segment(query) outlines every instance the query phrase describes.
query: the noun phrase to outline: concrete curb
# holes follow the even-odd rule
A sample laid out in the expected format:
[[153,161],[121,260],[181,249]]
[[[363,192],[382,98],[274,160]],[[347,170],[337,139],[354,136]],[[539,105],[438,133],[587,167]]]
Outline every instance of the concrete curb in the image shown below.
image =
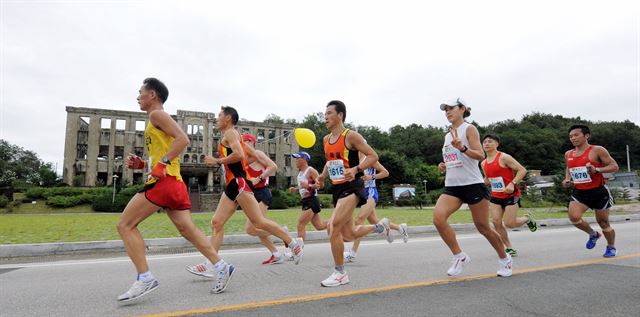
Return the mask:
[[[78,252],[99,251],[124,251],[124,247],[121,240],[109,240],[107,241],[75,242],[71,243],[52,243],[0,245],[0,258],[5,258],[67,254]],[[148,248],[189,248],[193,246],[183,238],[160,238],[144,240]],[[258,244],[259,240],[255,237],[243,234],[225,236],[224,245],[231,245]],[[565,218],[559,219],[546,219],[538,220],[538,227],[565,226],[570,226],[571,224],[569,220]],[[610,222],[615,222],[636,221],[640,220],[640,214],[631,214],[627,215],[616,215],[610,216]],[[311,231],[307,233],[307,241],[325,241],[329,239],[325,231]],[[414,234],[433,233],[437,232],[433,225],[427,226],[417,226],[408,228],[410,234]],[[451,224],[454,230],[460,232],[475,231],[475,226],[472,224]],[[596,222],[594,217],[584,218],[587,222],[592,223]]]

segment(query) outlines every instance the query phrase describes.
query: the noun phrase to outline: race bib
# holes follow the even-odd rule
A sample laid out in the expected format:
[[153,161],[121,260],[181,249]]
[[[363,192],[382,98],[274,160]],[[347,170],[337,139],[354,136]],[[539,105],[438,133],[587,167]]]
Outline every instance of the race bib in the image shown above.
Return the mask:
[[488,178],[490,182],[492,192],[504,192],[505,188],[505,186],[504,181],[502,177],[494,177],[492,178]]
[[341,181],[345,179],[344,175],[345,171],[344,162],[341,160],[330,160],[332,161],[328,161],[328,170],[329,176],[332,181]]
[[456,148],[450,145],[447,145],[443,147],[443,159],[447,169],[452,168],[462,167],[463,166],[462,157],[462,153]]
[[587,170],[586,166],[582,166],[578,167],[574,167],[569,169],[570,174],[574,184],[579,184],[588,183],[592,181],[590,175],[587,171]]

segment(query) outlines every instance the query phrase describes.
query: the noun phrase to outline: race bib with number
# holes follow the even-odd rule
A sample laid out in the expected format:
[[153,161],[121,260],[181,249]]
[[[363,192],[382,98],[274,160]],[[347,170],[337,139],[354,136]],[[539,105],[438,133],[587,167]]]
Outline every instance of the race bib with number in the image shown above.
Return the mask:
[[462,157],[462,153],[456,148],[450,145],[448,145],[443,147],[443,159],[447,169],[452,168],[461,167],[463,166]]
[[505,188],[505,186],[504,181],[502,177],[494,177],[492,178],[488,178],[490,182],[492,192],[504,192]]
[[344,174],[345,173],[345,169],[344,162],[341,160],[330,160],[332,161],[328,161],[328,170],[329,176],[332,181],[341,181],[345,179]]
[[579,167],[574,167],[569,169],[570,174],[574,184],[579,184],[588,183],[592,181],[590,175],[587,170],[586,166],[581,166]]

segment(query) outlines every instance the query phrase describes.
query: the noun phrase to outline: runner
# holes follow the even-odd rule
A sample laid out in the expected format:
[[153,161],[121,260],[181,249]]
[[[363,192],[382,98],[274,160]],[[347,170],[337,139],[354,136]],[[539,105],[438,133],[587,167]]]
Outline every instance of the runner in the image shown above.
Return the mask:
[[[224,225],[234,213],[239,205],[247,218],[257,229],[262,229],[276,236],[288,244],[294,255],[294,260],[297,265],[301,261],[303,253],[302,241],[292,239],[279,225],[265,217],[262,213],[247,179],[246,170],[246,146],[241,140],[240,133],[234,128],[240,118],[237,112],[233,107],[222,107],[217,120],[217,127],[222,135],[219,145],[220,158],[215,158],[208,156],[204,159],[207,164],[214,166],[224,165],[225,188],[212,219],[212,229],[213,233],[211,240],[214,249],[219,250],[224,238]],[[213,266],[208,260],[203,263],[197,264],[186,268],[190,273],[205,277],[213,277]]]
[[[272,194],[268,187],[269,180],[269,176],[274,175],[277,170],[277,165],[262,151],[255,149],[256,139],[252,134],[247,133],[242,135],[242,139],[245,145],[245,149],[247,153],[247,173],[251,180],[251,184],[255,197],[259,204],[262,214],[265,215],[272,202]],[[247,234],[258,237],[263,245],[271,252],[271,256],[266,260],[261,264],[278,264],[284,261],[283,257],[269,237],[270,233],[266,231],[257,229],[249,220],[246,221],[245,230]]]
[[[619,170],[616,162],[604,147],[589,144],[590,130],[587,125],[572,125],[569,130],[569,138],[575,149],[565,152],[566,168],[566,174],[562,185],[568,188],[572,181],[574,186],[571,196],[572,200],[569,204],[569,218],[573,225],[589,235],[586,245],[586,249],[593,249],[598,239],[604,234],[608,244],[603,255],[605,257],[615,257],[617,253],[615,246],[615,232],[609,223],[609,209],[613,204],[613,199],[603,177],[602,173],[614,173]],[[602,230],[602,234],[593,230],[589,224],[582,219],[582,215],[589,208],[594,209],[596,219]]]
[[487,156],[487,157],[481,164],[485,177],[485,183],[491,185],[490,210],[495,229],[500,235],[505,247],[505,251],[513,257],[517,256],[517,250],[511,245],[507,231],[504,227],[513,228],[518,228],[526,223],[531,232],[535,232],[537,228],[536,222],[530,214],[527,214],[523,217],[516,217],[520,206],[520,191],[517,184],[524,179],[527,172],[525,168],[516,160],[511,156],[503,152],[496,150],[499,146],[500,140],[498,136],[492,134],[488,134],[482,139],[482,144]]
[[298,220],[297,229],[297,236],[306,241],[306,226],[310,221],[316,230],[326,230],[328,221],[320,218],[321,207],[320,202],[317,196],[317,190],[318,186],[314,183],[319,174],[316,169],[308,165],[311,159],[310,155],[306,152],[302,151],[291,155],[296,159],[295,164],[299,171],[297,178],[297,187],[291,187],[289,192],[297,192],[301,195],[302,212]]
[[156,289],[160,285],[150,271],[146,260],[144,240],[137,226],[160,208],[164,208],[167,214],[182,236],[193,244],[210,262],[215,263],[216,280],[211,291],[217,294],[225,290],[235,267],[221,259],[206,237],[193,223],[190,211],[191,206],[186,187],[181,178],[179,157],[189,143],[186,134],[162,107],[168,96],[168,88],[156,78],[148,78],[144,80],[137,99],[141,110],[147,112],[149,119],[145,132],[145,137],[149,163],[132,154],[128,155],[126,164],[128,168],[150,170],[150,176],[143,189],[131,199],[123,212],[117,225],[118,232],[123,241],[126,250],[138,273],[136,280],[128,291],[117,297],[118,301],[124,302],[136,299]]
[[461,274],[464,268],[470,261],[470,257],[462,251],[457,241],[455,233],[447,221],[450,215],[457,211],[463,203],[468,203],[476,229],[488,240],[499,256],[499,268],[497,272],[498,276],[507,277],[512,275],[512,257],[506,253],[499,235],[489,224],[489,194],[478,166],[479,161],[485,158],[480,142],[480,137],[476,127],[463,120],[469,116],[471,110],[463,100],[458,99],[441,104],[440,109],[444,111],[448,120],[452,125],[446,135],[443,150],[443,162],[438,165],[441,172],[446,172],[444,193],[438,198],[435,208],[433,222],[442,238],[454,255],[447,273],[451,276],[457,276]]
[[[317,186],[322,186],[327,175],[331,178],[332,185],[333,201],[335,208],[329,221],[328,228],[332,253],[335,265],[333,273],[326,279],[321,282],[321,286],[330,287],[342,285],[350,282],[349,278],[344,269],[344,241],[351,241],[372,232],[384,233],[389,240],[390,232],[389,219],[383,218],[378,224],[354,228],[353,221],[353,213],[356,207],[361,206],[365,203],[364,185],[361,177],[365,169],[374,165],[378,159],[376,152],[365,142],[361,135],[344,127],[344,123],[346,116],[346,108],[343,102],[335,100],[328,103],[325,113],[325,125],[330,130],[330,134],[324,137],[324,151],[327,162],[322,173],[316,180]],[[361,162],[359,158],[359,151],[367,157]]]
[[[360,212],[356,218],[355,223],[356,226],[361,225],[366,220],[371,224],[375,224],[379,222],[375,209],[375,207],[378,201],[378,191],[376,185],[376,180],[385,178],[389,176],[389,173],[379,161],[374,166],[366,169],[362,178],[364,182],[365,189],[366,203],[361,207]],[[345,261],[350,262],[356,261],[357,252],[362,238],[358,238],[353,243],[352,247],[348,249],[344,253],[344,257]],[[390,228],[397,231],[402,235],[404,243],[407,243],[409,238],[407,226],[405,223],[398,225],[394,223],[390,223]],[[389,236],[389,243],[393,242],[393,236]]]

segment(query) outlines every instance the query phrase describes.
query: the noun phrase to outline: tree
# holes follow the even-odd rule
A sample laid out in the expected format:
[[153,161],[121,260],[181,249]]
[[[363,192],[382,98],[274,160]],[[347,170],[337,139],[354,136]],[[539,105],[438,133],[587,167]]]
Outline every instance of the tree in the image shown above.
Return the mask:
[[59,181],[51,163],[45,163],[39,158],[35,152],[25,150],[17,145],[13,145],[5,140],[0,139],[0,186],[13,186],[20,182],[30,185],[40,185],[51,186],[56,184]]
[[270,123],[283,124],[285,123],[284,119],[279,116],[275,114],[271,113],[270,115],[269,113],[263,121],[265,123]]

